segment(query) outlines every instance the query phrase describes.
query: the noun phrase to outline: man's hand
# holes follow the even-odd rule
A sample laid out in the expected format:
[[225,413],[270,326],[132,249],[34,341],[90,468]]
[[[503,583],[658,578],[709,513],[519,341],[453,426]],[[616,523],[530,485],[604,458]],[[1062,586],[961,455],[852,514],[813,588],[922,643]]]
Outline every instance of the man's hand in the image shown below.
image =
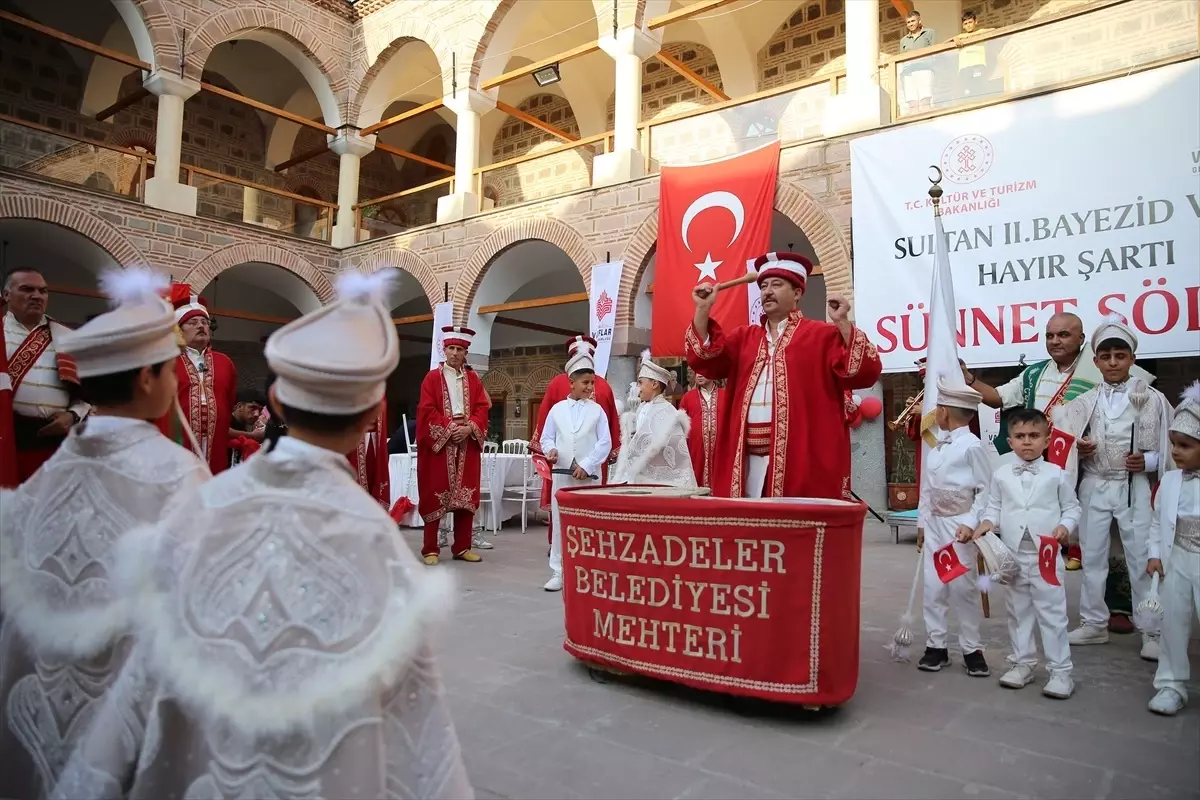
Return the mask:
[[963,543],[971,541],[975,538],[975,533],[974,529],[966,525],[958,525],[956,532],[956,538],[958,542]]
[[611,451],[606,463],[611,466],[617,462],[619,455],[619,449]]
[[695,286],[692,293],[692,298],[697,311],[710,312],[716,300],[717,293],[713,284],[709,283],[700,283]]
[[552,449],[544,455],[549,464],[556,464],[558,459],[558,453],[557,449]]
[[1069,539],[1069,531],[1064,525],[1058,525],[1053,529],[1052,534],[1058,541],[1061,544],[1067,544]]
[[1082,458],[1089,458],[1095,455],[1097,448],[1097,444],[1095,441],[1085,437],[1078,440],[1077,445],[1079,456]]
[[1145,471],[1145,459],[1143,453],[1130,453],[1126,455],[1125,464],[1126,470],[1131,473],[1140,473]]
[[582,469],[578,464],[573,464],[571,470],[572,477],[578,480],[586,480],[590,478],[589,474]]
[[1165,577],[1164,569],[1161,560],[1156,558],[1149,559],[1145,570],[1147,575],[1152,576],[1156,574],[1161,578]]
[[452,429],[450,440],[456,443],[461,443],[468,438],[471,432],[469,427],[466,425],[458,425]]
[[67,411],[62,411],[55,414],[50,418],[50,422],[38,430],[37,436],[41,437],[58,437],[65,436],[75,423],[74,415]]
[[919,553],[923,548],[925,536],[924,529],[919,527],[917,530],[917,549]]
[[256,429],[256,430],[243,434],[249,438],[259,443],[263,442],[265,438],[265,429]]
[[829,309],[829,321],[836,325],[848,324],[851,305],[849,301],[845,296],[838,293],[832,293],[827,296],[827,305]]

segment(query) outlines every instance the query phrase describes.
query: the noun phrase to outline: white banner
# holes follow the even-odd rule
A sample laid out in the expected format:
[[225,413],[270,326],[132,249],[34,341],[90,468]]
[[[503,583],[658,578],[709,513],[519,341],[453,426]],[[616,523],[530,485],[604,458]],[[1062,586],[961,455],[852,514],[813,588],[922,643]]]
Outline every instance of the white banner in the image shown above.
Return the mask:
[[597,343],[595,358],[595,371],[598,376],[605,377],[610,358],[623,262],[617,261],[593,266],[591,274],[591,286],[589,294],[589,305],[590,333]]
[[444,352],[442,328],[453,324],[453,302],[444,302],[436,305],[433,310],[433,331],[431,353],[430,369],[434,371],[444,359]]
[[[757,282],[751,282],[746,285],[746,289],[748,306],[748,316],[749,324],[753,326],[759,324],[763,313],[761,298],[761,291]],[[757,258],[747,260],[746,265],[746,269],[747,273],[755,271],[754,266]]]
[[960,355],[971,365],[982,367],[1045,359],[1042,331],[1049,316],[1060,310],[1076,312],[1088,334],[1108,312],[1122,315],[1140,336],[1139,357],[1197,355],[1200,346],[1200,63],[1194,60],[1122,78],[910,125],[851,141],[856,319],[880,350],[886,371],[911,371],[926,347],[930,279],[934,260],[932,203],[927,196],[931,164],[942,170],[942,210],[957,302]]

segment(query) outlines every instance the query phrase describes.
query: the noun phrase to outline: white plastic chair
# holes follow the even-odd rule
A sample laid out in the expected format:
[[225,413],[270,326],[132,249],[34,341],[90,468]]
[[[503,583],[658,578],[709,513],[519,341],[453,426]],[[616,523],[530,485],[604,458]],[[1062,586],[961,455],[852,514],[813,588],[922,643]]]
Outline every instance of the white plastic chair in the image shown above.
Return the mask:
[[494,535],[498,526],[497,519],[498,515],[493,500],[492,487],[498,456],[494,451],[485,451],[481,456],[482,460],[480,478],[480,509],[487,508],[487,517],[483,525],[484,529],[490,528]]
[[534,469],[532,456],[525,454],[522,463],[523,479],[520,487],[506,487],[502,499],[521,503],[521,533],[527,532],[528,521],[529,503],[535,504],[535,517],[540,503],[542,484],[542,478]]
[[402,424],[406,445],[406,451],[411,454],[415,455],[417,451],[414,443],[410,437],[408,423],[406,414],[402,414]]
[[499,443],[492,441],[485,441],[483,447],[483,453],[498,453],[500,447]]
[[501,453],[519,455],[528,453],[529,442],[527,440],[513,439],[503,441]]

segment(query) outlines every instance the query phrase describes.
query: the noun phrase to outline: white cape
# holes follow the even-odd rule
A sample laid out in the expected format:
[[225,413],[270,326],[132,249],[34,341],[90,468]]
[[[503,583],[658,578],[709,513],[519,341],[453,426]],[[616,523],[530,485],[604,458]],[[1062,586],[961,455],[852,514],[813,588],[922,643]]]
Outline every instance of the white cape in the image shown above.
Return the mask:
[[614,483],[654,484],[685,488],[696,488],[696,482],[687,443],[690,421],[686,412],[677,410],[661,395],[650,402],[638,404],[621,415],[622,445],[616,466]]

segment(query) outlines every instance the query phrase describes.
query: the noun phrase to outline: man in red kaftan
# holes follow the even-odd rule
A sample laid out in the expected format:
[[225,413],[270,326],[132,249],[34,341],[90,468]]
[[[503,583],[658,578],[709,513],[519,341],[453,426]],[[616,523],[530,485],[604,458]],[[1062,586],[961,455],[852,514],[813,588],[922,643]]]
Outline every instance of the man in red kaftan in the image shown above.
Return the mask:
[[459,326],[443,327],[445,361],[427,374],[422,383],[417,413],[417,474],[419,497],[418,509],[424,521],[424,539],[422,554],[427,565],[435,565],[439,558],[438,527],[443,515],[452,514],[454,535],[451,551],[454,559],[470,562],[482,561],[481,557],[471,550],[473,517],[479,507],[482,454],[488,423],[489,398],[478,375],[465,367],[465,358],[475,331]]
[[[620,420],[616,405],[615,396],[610,385],[601,376],[595,375],[594,399],[604,412],[607,418],[612,445],[609,458],[601,468],[601,483],[607,483],[610,464],[615,464],[621,443]],[[568,374],[560,373],[549,382],[539,408],[538,418],[529,443],[530,452],[540,454],[540,440],[548,415],[553,406],[570,395],[570,382]],[[591,336],[577,335],[568,340],[566,344],[568,359],[582,351],[594,360],[597,343]],[[552,497],[550,480],[543,480],[539,507],[549,514]],[[548,542],[552,542],[553,526],[552,519],[548,528]]]
[[378,414],[373,425],[364,434],[357,448],[347,455],[352,469],[360,486],[386,509],[390,509],[390,492],[389,459],[387,448],[386,401],[380,405]]
[[712,470],[715,463],[716,446],[717,442],[718,408],[723,399],[724,391],[712,380],[695,372],[695,386],[683,395],[679,403],[679,410],[687,412],[690,422],[688,437],[688,447],[698,487],[711,487]]
[[849,320],[850,303],[837,293],[828,295],[829,323],[806,319],[796,307],[812,265],[803,255],[771,252],[756,261],[764,314],[760,322],[726,332],[708,316],[716,296],[710,283],[698,284],[692,295],[696,308],[693,323],[684,334],[688,363],[696,372],[713,379],[725,379],[727,396],[719,409],[718,438],[711,487],[715,495],[734,497],[817,497],[841,499],[850,497],[850,443],[844,408],[844,390],[871,387],[882,372],[876,348]]

